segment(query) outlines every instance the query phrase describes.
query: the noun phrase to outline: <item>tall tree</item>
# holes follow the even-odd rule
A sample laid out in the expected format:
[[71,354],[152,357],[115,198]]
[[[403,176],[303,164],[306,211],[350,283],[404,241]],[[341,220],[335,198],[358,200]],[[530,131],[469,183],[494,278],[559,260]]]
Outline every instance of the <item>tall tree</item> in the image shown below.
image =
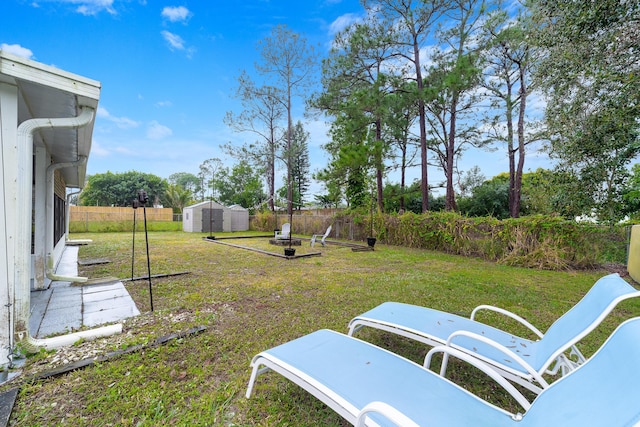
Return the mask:
[[420,147],[419,140],[412,131],[417,118],[417,106],[415,100],[415,90],[410,89],[414,84],[399,79],[395,79],[397,84],[392,93],[387,96],[386,103],[388,110],[388,115],[385,122],[384,133],[383,139],[388,139],[390,147],[395,148],[391,155],[394,160],[394,167],[400,170],[400,178],[398,206],[398,210],[405,211],[405,193],[407,185],[406,180],[407,170],[411,167],[415,165],[415,159]]
[[512,218],[519,217],[521,211],[522,181],[527,147],[541,138],[541,132],[534,130],[539,127],[539,122],[528,118],[527,113],[528,99],[535,87],[532,76],[532,69],[537,52],[529,42],[527,36],[531,23],[524,11],[519,11],[515,20],[502,9],[502,1],[496,3],[499,8],[493,12],[485,24],[483,33],[485,77],[482,83],[492,100],[490,110],[496,113],[490,120],[489,138],[506,143],[509,166],[509,211]]
[[[317,66],[316,52],[303,36],[292,31],[286,25],[278,25],[272,29],[270,36],[259,41],[258,45],[261,61],[255,64],[256,68],[268,81],[272,82],[272,87],[277,88],[276,94],[278,102],[283,105],[287,115],[286,152],[291,154],[291,150],[293,127],[293,101],[295,97],[305,96],[307,92],[313,83],[314,72]],[[288,215],[292,214],[293,201],[291,159],[287,157],[287,183]]]
[[[322,83],[323,87],[322,92],[314,97],[310,104],[336,119],[332,123],[334,149],[330,152],[333,157],[342,157],[336,159],[335,166],[345,166],[352,170],[374,168],[379,208],[383,210],[383,179],[386,167],[385,162],[390,145],[383,139],[383,128],[388,112],[387,97],[391,88],[388,75],[384,71],[385,66],[390,66],[387,62],[392,55],[393,40],[392,35],[393,29],[374,19],[362,23],[356,24],[337,34],[328,58],[323,61]],[[359,186],[359,181],[346,181]],[[361,163],[352,163],[358,159]]]
[[434,55],[435,62],[427,78],[431,84],[427,98],[426,107],[433,116],[430,121],[432,133],[436,136],[433,147],[445,175],[445,209],[456,210],[454,183],[454,174],[458,160],[467,145],[477,146],[481,144],[475,125],[464,119],[476,112],[474,108],[479,101],[477,89],[480,75],[479,60],[478,32],[485,13],[485,0],[452,0],[448,2],[452,8],[445,13],[447,27],[437,32],[441,47]]
[[227,144],[223,147],[228,154],[240,160],[248,160],[260,170],[264,170],[265,174],[268,192],[270,209],[274,211],[275,179],[276,161],[278,157],[280,141],[281,123],[285,113],[284,105],[280,102],[282,95],[277,87],[265,86],[257,87],[251,78],[246,72],[242,72],[238,78],[238,85],[235,96],[241,101],[243,109],[239,115],[230,111],[225,114],[224,122],[237,132],[248,132],[254,134],[257,138],[256,142],[245,144],[240,148]]
[[629,164],[640,152],[640,90],[640,3],[633,1],[605,0],[594,2],[564,0],[531,0],[530,7],[538,29],[529,36],[547,50],[538,70],[548,99],[546,114],[547,123],[551,131],[551,152],[564,170],[570,170],[581,180],[583,189],[591,194],[601,219],[613,221],[620,215],[621,195]]
[[419,121],[421,156],[421,176],[422,208],[423,212],[429,210],[428,194],[429,190],[427,165],[428,157],[426,118],[426,113],[424,101],[424,93],[423,66],[421,62],[421,55],[434,23],[440,19],[444,11],[450,7],[447,0],[362,0],[362,4],[370,14],[377,15],[389,25],[398,29],[396,41],[399,48],[397,52],[412,65],[412,73],[406,74],[414,77],[416,84]]
[[189,190],[179,185],[175,184],[169,184],[164,197],[164,206],[172,208],[174,213],[181,213],[184,207],[188,206],[192,203],[193,199],[193,193]]
[[216,188],[215,181],[217,173],[223,168],[222,161],[218,158],[212,158],[206,160],[199,166],[199,170],[198,177],[202,183],[201,187],[202,187],[201,199],[202,201],[206,200],[206,195],[205,193],[206,189],[210,189],[210,199],[212,200],[216,198],[214,192]]
[[292,161],[292,181],[294,188],[295,195],[294,200],[296,207],[299,211],[304,204],[304,198],[309,188],[310,184],[309,167],[310,169],[308,143],[309,133],[305,131],[302,122],[298,121],[295,125],[292,135],[292,152],[290,157]]

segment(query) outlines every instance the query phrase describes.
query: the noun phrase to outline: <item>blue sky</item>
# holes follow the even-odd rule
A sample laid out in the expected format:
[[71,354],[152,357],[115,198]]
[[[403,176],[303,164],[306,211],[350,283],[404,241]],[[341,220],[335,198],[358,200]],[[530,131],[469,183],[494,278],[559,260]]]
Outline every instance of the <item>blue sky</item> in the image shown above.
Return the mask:
[[[77,0],[4,0],[0,20],[0,49],[102,82],[102,90],[87,173],[141,171],[167,178],[173,173],[186,171],[197,175],[199,165],[206,159],[220,157],[229,165],[234,162],[219,149],[221,144],[230,143],[238,145],[255,140],[250,134],[233,133],[222,121],[226,111],[240,112],[240,105],[232,98],[236,78],[243,69],[255,74],[254,63],[260,59],[255,44],[268,35],[274,25],[285,24],[292,30],[303,34],[311,44],[318,46],[321,55],[325,56],[335,33],[363,15],[363,10],[358,0],[257,0],[237,1]],[[310,135],[309,145],[312,172],[326,165],[328,155],[319,147],[327,142],[326,125],[323,118],[305,121],[300,110],[297,119],[304,120]],[[464,170],[478,164],[488,178],[507,169],[505,156],[499,153],[476,152],[467,154],[459,166]],[[536,159],[529,157],[527,168],[536,169]],[[322,192],[322,186],[316,183],[311,188],[311,192]],[[438,172],[431,167],[429,179],[437,179]],[[413,179],[420,174],[417,167],[412,173]]]

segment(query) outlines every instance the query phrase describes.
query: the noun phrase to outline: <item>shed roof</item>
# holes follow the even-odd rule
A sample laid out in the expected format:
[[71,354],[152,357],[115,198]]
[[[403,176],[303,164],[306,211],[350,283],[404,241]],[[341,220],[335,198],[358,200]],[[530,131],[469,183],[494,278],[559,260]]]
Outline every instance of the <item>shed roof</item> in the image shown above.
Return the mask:
[[190,209],[202,207],[205,208],[211,207],[211,206],[219,208],[226,208],[227,207],[215,201],[205,201],[194,204],[195,205],[186,206],[185,209]]
[[[12,84],[18,87],[18,125],[32,118],[59,118],[74,117],[79,114],[81,107],[86,106],[97,110],[101,87],[100,82],[67,72],[54,67],[16,56],[0,50],[0,82]],[[78,129],[42,129],[33,136],[35,144],[46,147],[55,163],[77,162],[81,157],[88,157],[91,149],[91,141],[95,120],[95,115],[90,124]],[[67,186],[80,188],[84,186],[86,174],[86,162],[76,166],[60,169]]]

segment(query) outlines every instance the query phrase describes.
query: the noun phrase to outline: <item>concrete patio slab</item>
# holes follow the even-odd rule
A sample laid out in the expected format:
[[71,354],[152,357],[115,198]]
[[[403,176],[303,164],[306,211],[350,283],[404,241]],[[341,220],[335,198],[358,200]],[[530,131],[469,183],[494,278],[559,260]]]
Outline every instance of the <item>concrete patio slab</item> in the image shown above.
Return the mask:
[[[57,281],[51,282],[50,287],[45,290],[31,291],[31,300],[30,334],[37,338],[43,338],[54,334],[67,333],[85,327],[93,327],[109,323],[114,323],[140,314],[133,300],[121,281],[115,278],[111,278],[108,282],[103,284],[81,285],[76,283]],[[77,266],[78,246],[67,246],[56,270],[56,274],[63,276],[78,276]]]

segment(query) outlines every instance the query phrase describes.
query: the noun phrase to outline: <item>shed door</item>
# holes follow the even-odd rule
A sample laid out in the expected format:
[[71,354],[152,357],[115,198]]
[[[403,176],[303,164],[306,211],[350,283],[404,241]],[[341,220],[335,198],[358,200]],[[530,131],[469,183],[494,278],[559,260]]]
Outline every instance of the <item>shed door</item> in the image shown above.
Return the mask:
[[202,213],[202,232],[223,232],[223,209],[217,209],[203,208]]

